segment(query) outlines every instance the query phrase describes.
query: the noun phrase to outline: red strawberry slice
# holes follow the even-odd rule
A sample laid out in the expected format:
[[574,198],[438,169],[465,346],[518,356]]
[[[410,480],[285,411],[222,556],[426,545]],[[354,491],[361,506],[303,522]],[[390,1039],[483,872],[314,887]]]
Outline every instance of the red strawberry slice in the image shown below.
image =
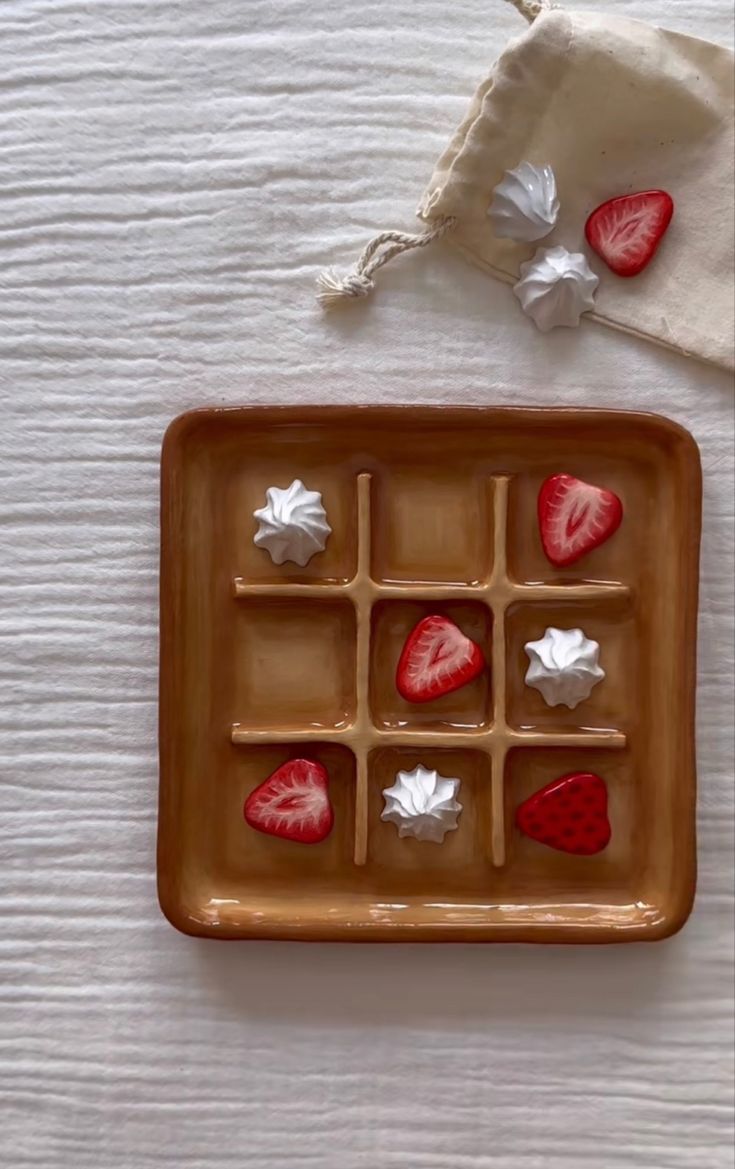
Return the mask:
[[592,855],[604,850],[612,835],[607,813],[607,790],[603,778],[591,773],[572,773],[553,781],[532,795],[519,806],[516,813],[516,822],[520,830],[529,837],[552,848],[577,855]]
[[622,502],[613,492],[590,484],[564,473],[551,476],[543,483],[538,496],[538,516],[541,538],[547,558],[557,567],[570,565],[611,537],[623,519]]
[[431,615],[419,621],[407,638],[398,663],[396,681],[397,689],[405,700],[415,703],[427,702],[459,689],[479,675],[485,667],[484,657],[479,647],[472,641],[448,618],[438,615]]
[[673,199],[663,190],[650,190],[614,198],[602,204],[591,213],[585,225],[585,235],[590,246],[604,261],[613,272],[622,277],[634,276],[643,270],[652,259],[670,223],[674,209]]
[[286,761],[248,796],[244,806],[244,817],[249,825],[261,832],[304,844],[315,844],[327,838],[333,826],[334,816],[328,793],[328,773],[321,764],[303,759]]

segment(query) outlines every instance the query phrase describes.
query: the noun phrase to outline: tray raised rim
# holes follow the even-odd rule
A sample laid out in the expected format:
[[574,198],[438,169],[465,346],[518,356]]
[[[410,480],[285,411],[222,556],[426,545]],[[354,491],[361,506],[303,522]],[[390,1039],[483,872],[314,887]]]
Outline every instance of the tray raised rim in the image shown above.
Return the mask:
[[[322,941],[455,941],[563,943],[603,943],[661,939],[676,933],[686,921],[693,905],[696,882],[694,815],[696,792],[695,700],[696,682],[696,646],[701,528],[702,477],[699,447],[690,432],[681,424],[658,413],[592,407],[437,405],[402,403],[386,405],[286,405],[204,406],[185,411],[172,420],[164,433],[161,456],[161,512],[159,669],[159,775],[157,877],[159,904],[169,922],[186,935],[211,938]],[[557,429],[586,422],[635,425],[639,434],[667,440],[679,448],[679,467],[684,483],[685,514],[678,517],[688,533],[688,554],[682,568],[686,603],[682,612],[687,649],[682,653],[680,685],[683,691],[689,757],[685,771],[688,781],[686,795],[691,812],[691,829],[682,839],[684,854],[680,858],[688,879],[680,882],[668,912],[636,926],[559,923],[503,925],[499,923],[421,924],[376,922],[369,925],[325,919],[315,922],[274,918],[251,928],[215,929],[185,913],[166,878],[171,845],[164,832],[172,794],[164,778],[170,770],[171,746],[169,728],[174,715],[167,707],[167,669],[174,632],[170,600],[174,587],[172,565],[175,537],[172,521],[174,463],[183,439],[201,423],[221,419],[241,424],[288,426],[351,423],[359,416],[362,423],[394,427],[408,416],[422,429],[471,426],[481,419],[485,425],[542,426]]]

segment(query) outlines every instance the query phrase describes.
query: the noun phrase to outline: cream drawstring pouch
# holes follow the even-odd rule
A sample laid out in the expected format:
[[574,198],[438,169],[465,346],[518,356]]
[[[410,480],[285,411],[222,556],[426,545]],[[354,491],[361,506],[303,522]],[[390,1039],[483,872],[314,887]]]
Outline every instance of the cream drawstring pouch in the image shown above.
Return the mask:
[[[341,279],[330,272],[321,277],[319,299],[328,307],[341,299],[369,295],[375,271],[399,252],[427,245],[442,236],[472,262],[505,282],[516,283],[521,263],[531,258],[538,246],[563,245],[572,252],[583,252],[600,280],[592,319],[731,369],[734,363],[735,296],[733,290],[735,206],[733,196],[733,53],[720,46],[621,17],[548,8],[539,0],[511,0],[532,23],[525,33],[509,45],[476,92],[466,116],[439,161],[417,212],[429,227],[417,236],[385,231],[366,247],[353,273]],[[617,277],[585,244],[584,225],[591,210],[612,197],[655,188],[667,190],[676,205],[672,222],[653,261],[639,276]],[[495,237],[487,213],[496,184],[522,161],[553,166],[561,208],[555,229],[539,243],[527,244]]]

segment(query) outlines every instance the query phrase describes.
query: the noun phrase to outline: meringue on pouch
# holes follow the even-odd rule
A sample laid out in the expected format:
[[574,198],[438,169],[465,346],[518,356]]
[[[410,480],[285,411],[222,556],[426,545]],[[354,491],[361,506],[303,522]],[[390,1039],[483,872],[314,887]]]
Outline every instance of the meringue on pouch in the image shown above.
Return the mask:
[[520,265],[520,279],[512,288],[524,311],[543,333],[560,326],[573,327],[578,325],[581,314],[594,308],[594,294],[599,282],[583,254],[570,252],[562,246],[548,248],[539,248],[531,260]]
[[494,189],[492,202],[488,211],[496,236],[523,242],[531,242],[547,236],[555,225],[559,214],[559,202],[554,172],[550,165],[538,167],[523,161],[517,168],[506,171],[502,180]]
[[598,663],[600,647],[596,641],[587,638],[581,629],[562,630],[549,626],[542,639],[526,643],[524,648],[530,662],[525,678],[526,684],[539,690],[548,706],[565,705],[572,710],[590,695],[595,685],[605,677],[605,673]]
[[332,529],[328,523],[320,492],[307,490],[301,480],[295,479],[288,488],[269,487],[266,492],[266,505],[254,511],[254,517],[260,524],[253,539],[256,546],[267,549],[276,566],[290,560],[303,568],[314,554],[323,550]]

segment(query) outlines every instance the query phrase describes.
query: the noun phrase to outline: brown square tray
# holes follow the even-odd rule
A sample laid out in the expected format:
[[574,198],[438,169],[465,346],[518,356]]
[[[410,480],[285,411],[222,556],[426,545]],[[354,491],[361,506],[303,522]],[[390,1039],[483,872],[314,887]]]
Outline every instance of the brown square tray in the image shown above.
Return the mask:
[[[689,433],[661,416],[597,410],[339,407],[215,409],[185,413],[166,432],[162,460],[159,896],[165,916],[184,933],[217,938],[610,942],[665,937],[681,927],[691,909],[695,880],[694,690],[701,480],[698,450]],[[522,836],[513,825],[516,805],[543,784],[577,768],[598,771],[607,780],[613,836],[606,850],[594,858],[561,854]],[[536,497],[543,478],[561,470],[609,487],[622,498],[626,516],[617,535],[569,569],[554,569],[543,555],[536,522]],[[488,676],[421,708],[404,703],[394,687],[395,666],[405,635],[420,616],[445,612],[486,649]],[[324,843],[304,847],[255,832],[242,819],[243,801],[284,760],[305,753],[326,765],[336,825]],[[550,707],[524,683],[524,644],[552,624],[579,625],[600,644],[607,678],[575,712]],[[277,566],[253,544],[254,512],[271,484],[285,485],[297,476],[322,494],[333,531],[325,550],[305,567]],[[421,763],[462,779],[463,814],[443,845],[398,839],[395,827],[380,820],[381,793],[399,770]]]

